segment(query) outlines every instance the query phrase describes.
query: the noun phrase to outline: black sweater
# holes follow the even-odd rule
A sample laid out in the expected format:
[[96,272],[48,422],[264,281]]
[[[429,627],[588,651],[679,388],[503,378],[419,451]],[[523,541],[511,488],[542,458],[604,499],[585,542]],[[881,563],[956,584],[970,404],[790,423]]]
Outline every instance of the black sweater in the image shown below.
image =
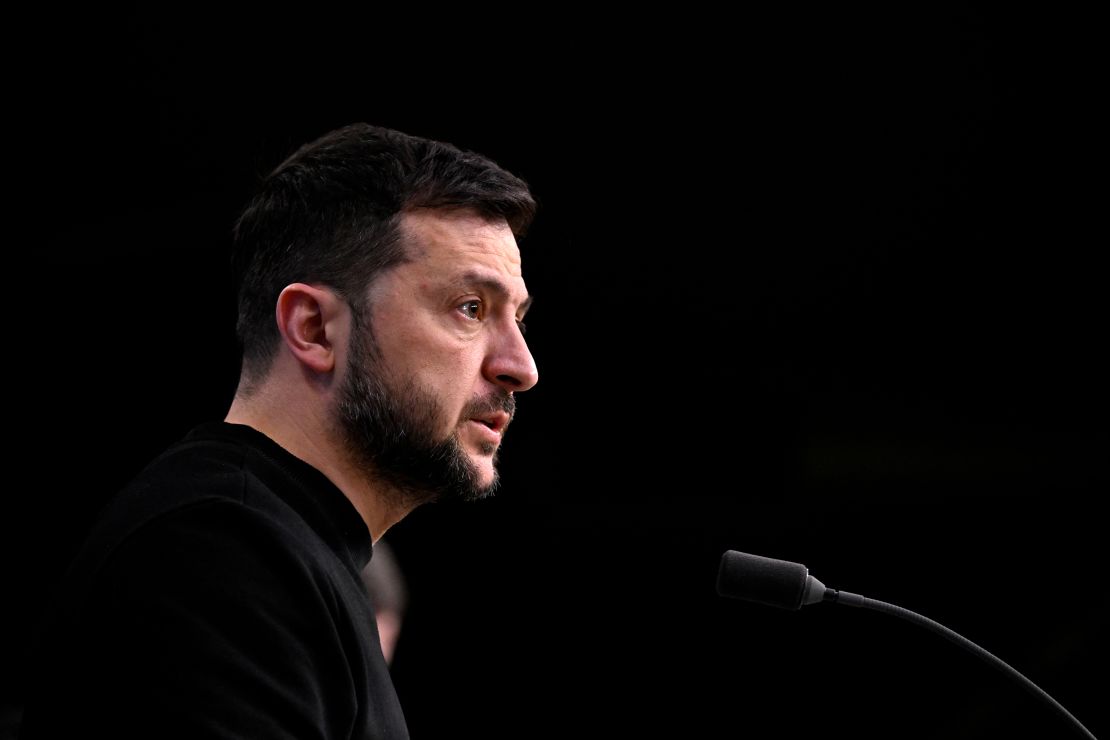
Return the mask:
[[323,474],[250,427],[215,422],[200,426],[156,459],[106,507],[57,593],[57,603],[41,626],[32,655],[22,738],[287,738],[301,740],[348,738],[408,738],[405,722],[378,640],[374,619],[360,573],[371,556],[372,542],[367,527],[350,502]]

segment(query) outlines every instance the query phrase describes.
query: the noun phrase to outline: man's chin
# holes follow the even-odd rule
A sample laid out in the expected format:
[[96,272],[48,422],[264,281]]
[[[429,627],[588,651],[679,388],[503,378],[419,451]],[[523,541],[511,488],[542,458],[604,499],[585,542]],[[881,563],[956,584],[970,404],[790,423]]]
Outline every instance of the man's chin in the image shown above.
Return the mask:
[[491,494],[493,489],[498,485],[498,474],[490,458],[476,459],[473,463],[478,474],[476,478],[477,487],[483,492],[477,498],[484,498]]
[[499,476],[496,466],[496,456],[472,452],[467,456],[472,475],[472,484],[469,498],[473,500],[485,499],[492,496],[499,484]]
[[499,486],[496,477],[490,485],[479,488],[473,489],[467,499],[471,501],[480,501],[491,498],[494,496]]

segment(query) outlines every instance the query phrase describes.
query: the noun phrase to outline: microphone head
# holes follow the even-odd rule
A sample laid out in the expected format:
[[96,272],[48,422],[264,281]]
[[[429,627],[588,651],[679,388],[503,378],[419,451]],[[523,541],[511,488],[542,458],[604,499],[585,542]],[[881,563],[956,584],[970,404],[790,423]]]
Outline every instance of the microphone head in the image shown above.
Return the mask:
[[808,569],[801,564],[729,550],[721,558],[717,581],[717,591],[719,595],[792,610],[796,610],[806,604],[814,603],[824,598],[825,586],[808,574]]

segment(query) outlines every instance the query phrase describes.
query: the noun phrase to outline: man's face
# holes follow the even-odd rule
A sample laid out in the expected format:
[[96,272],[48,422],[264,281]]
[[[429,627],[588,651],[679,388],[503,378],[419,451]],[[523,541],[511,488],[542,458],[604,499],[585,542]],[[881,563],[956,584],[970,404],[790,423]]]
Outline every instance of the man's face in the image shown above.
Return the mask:
[[355,316],[346,371],[342,379],[337,414],[351,454],[362,467],[414,504],[447,497],[474,499],[491,494],[497,486],[496,458],[503,434],[515,410],[514,392],[530,389],[538,379],[537,368],[523,338],[521,322],[530,302],[522,276],[519,250],[509,227],[503,223],[490,223],[466,212],[421,211],[404,215],[400,226],[410,259],[377,278],[369,291],[369,320]]

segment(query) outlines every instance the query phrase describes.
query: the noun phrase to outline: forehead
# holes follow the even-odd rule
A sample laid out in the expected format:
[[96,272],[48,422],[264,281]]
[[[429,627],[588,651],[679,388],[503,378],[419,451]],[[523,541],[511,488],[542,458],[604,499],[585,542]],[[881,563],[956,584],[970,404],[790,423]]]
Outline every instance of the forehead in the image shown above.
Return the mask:
[[456,298],[463,293],[475,293],[504,302],[516,313],[526,312],[532,303],[522,275],[520,253],[514,234],[504,219],[491,221],[469,211],[422,210],[402,214],[400,230],[407,255],[405,261],[394,267],[386,280],[397,287],[404,286],[435,301]]
[[409,262],[434,264],[441,270],[454,263],[482,263],[502,271],[508,276],[521,278],[521,261],[519,249],[512,231],[504,219],[491,221],[467,210],[440,210],[422,209],[401,214],[400,231],[404,240]]

